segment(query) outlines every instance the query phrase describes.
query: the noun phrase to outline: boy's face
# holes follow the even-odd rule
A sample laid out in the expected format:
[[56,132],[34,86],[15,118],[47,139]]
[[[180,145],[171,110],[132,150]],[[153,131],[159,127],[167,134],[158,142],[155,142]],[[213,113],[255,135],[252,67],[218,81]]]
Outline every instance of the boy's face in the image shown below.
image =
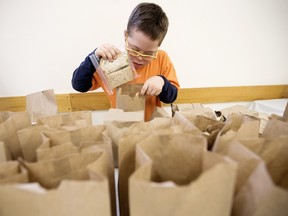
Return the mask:
[[125,31],[126,47],[135,68],[135,69],[140,68],[148,64],[154,59],[157,57],[157,53],[159,46],[159,40],[155,40],[155,41],[152,40],[146,35],[141,31],[140,31],[135,28],[130,32],[130,35],[128,35],[127,31]]

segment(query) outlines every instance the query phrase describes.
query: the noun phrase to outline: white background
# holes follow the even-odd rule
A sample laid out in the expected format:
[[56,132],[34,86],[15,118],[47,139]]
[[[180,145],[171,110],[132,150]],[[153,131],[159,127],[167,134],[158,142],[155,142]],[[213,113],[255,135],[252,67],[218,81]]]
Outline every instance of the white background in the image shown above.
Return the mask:
[[[288,0],[185,0],[177,1],[159,0],[154,2],[160,4],[168,16],[170,23],[168,33],[161,47],[167,51],[176,68],[181,88],[228,86],[288,84]],[[0,0],[0,97],[15,96],[20,96],[47,89],[54,89],[55,94],[75,92],[71,86],[71,77],[73,72],[90,52],[101,43],[107,42],[122,46],[124,39],[124,33],[129,15],[139,1],[123,0],[107,0],[103,1],[95,0]]]

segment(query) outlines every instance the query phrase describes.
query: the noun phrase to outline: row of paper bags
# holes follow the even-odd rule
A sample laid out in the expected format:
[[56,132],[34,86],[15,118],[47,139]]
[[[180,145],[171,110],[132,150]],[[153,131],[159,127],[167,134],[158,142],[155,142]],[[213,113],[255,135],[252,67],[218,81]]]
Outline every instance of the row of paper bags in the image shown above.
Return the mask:
[[[288,161],[288,125],[286,117],[269,117],[265,122],[265,127],[260,127],[263,120],[258,115],[235,110],[222,114],[220,118],[211,112],[193,105],[192,108],[177,109],[172,117],[159,117],[147,122],[125,119],[111,120],[102,125],[92,126],[91,112],[77,112],[55,115],[38,119],[37,124],[32,126],[26,112],[2,112],[0,116],[0,194],[0,215],[102,215],[116,215],[116,200],[114,182],[114,165],[119,168],[118,190],[121,216],[126,215],[138,216],[157,215],[179,216],[192,215],[236,215],[287,215],[288,191],[288,177],[287,173]],[[110,117],[116,110],[110,110]],[[135,113],[130,112],[131,119]]]

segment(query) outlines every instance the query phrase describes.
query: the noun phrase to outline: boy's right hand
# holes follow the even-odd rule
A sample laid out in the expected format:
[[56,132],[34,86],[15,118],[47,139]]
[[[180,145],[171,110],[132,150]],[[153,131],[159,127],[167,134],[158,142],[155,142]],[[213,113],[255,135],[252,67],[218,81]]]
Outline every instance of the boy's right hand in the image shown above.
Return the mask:
[[120,52],[119,50],[116,46],[109,44],[103,44],[101,45],[95,50],[95,54],[98,58],[102,58],[106,60],[108,59],[108,60],[112,62],[114,60],[117,58],[117,54],[121,53]]

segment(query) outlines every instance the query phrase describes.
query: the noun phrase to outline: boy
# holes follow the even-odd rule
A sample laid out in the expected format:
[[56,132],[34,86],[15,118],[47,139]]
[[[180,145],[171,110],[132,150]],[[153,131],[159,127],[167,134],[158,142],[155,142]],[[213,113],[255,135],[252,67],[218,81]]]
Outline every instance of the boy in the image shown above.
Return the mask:
[[[150,120],[154,111],[156,106],[161,107],[161,102],[167,103],[171,103],[175,101],[178,93],[179,85],[174,67],[167,54],[163,50],[158,50],[168,30],[168,19],[161,7],[153,3],[139,3],[132,12],[128,21],[127,28],[124,32],[127,51],[136,70],[138,77],[131,82],[136,83],[143,83],[140,95],[146,95],[145,110],[145,120]],[[120,51],[114,46],[110,44],[103,44],[97,48],[88,56],[85,59],[78,68],[74,71],[72,79],[72,85],[74,89],[80,92],[86,92],[90,90],[94,90],[101,87],[106,91],[101,80],[97,73],[95,73],[95,68],[89,58],[90,55],[95,55],[98,59],[102,58],[110,61],[114,60]],[[114,94],[110,95],[106,92],[106,94],[109,98],[112,108],[116,108],[116,92],[114,88]]]

